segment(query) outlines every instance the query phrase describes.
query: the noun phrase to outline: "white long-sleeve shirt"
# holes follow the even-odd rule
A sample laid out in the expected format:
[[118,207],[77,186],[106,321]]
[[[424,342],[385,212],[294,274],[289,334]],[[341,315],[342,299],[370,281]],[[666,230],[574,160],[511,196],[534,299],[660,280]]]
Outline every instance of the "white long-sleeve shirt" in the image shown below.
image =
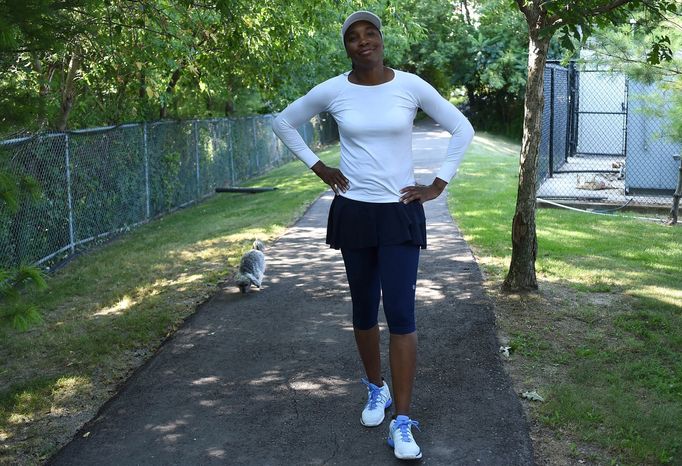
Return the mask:
[[349,189],[342,195],[348,198],[361,201],[378,203],[399,202],[401,188],[415,185],[412,151],[412,125],[419,107],[452,135],[445,155],[445,159],[436,176],[448,183],[456,173],[464,153],[473,138],[474,130],[464,115],[453,105],[445,99],[430,85],[414,74],[394,70],[395,76],[391,81],[378,85],[368,86],[351,83],[345,73],[323,82],[289,105],[273,122],[273,129],[288,148],[310,168],[320,160],[305,143],[296,128],[320,112],[327,111],[336,119],[339,129],[341,151],[340,170],[349,179]]

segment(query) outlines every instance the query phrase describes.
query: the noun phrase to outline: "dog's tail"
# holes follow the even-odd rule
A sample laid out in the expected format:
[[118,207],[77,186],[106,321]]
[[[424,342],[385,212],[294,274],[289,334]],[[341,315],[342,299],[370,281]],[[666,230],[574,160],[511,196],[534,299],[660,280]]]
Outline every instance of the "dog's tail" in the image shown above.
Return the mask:
[[260,288],[261,284],[261,280],[258,279],[254,274],[250,273],[246,272],[248,273],[244,273],[244,276],[248,278],[249,279],[251,284],[259,288]]
[[253,249],[258,250],[262,252],[265,250],[265,246],[263,242],[258,239],[256,239],[253,243]]

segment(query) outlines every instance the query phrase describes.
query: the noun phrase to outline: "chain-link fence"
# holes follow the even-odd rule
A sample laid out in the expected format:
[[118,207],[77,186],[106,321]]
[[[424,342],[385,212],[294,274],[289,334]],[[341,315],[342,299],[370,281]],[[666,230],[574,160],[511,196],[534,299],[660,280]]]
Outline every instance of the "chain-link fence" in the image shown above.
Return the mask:
[[545,69],[544,107],[538,169],[538,197],[564,203],[668,207],[672,205],[672,196],[677,184],[680,163],[674,157],[682,152],[682,144],[667,137],[668,129],[673,123],[669,115],[675,110],[668,90],[659,85],[648,85],[628,79],[622,74],[586,68],[579,69],[573,62],[567,68],[549,62]]
[[[248,118],[183,121],[167,121],[46,134],[0,142],[0,171],[14,177],[29,176],[40,185],[40,199],[22,201],[17,212],[10,213],[6,205],[0,205],[0,267],[12,267],[21,264],[40,264],[57,262],[110,235],[124,231],[156,217],[214,194],[216,187],[236,186],[251,177],[294,158],[271,131],[272,114]],[[298,129],[305,141],[313,147],[332,142],[337,138],[337,129],[333,117],[322,113]]]

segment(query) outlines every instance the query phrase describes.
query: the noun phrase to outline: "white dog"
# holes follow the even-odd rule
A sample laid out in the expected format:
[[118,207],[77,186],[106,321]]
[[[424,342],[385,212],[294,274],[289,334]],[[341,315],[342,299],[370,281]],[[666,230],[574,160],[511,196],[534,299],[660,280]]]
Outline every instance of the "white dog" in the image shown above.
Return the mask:
[[255,240],[253,244],[253,249],[245,253],[241,259],[238,271],[235,278],[237,285],[242,293],[247,293],[252,285],[260,288],[263,278],[266,266],[263,252],[265,248],[264,244],[259,240]]

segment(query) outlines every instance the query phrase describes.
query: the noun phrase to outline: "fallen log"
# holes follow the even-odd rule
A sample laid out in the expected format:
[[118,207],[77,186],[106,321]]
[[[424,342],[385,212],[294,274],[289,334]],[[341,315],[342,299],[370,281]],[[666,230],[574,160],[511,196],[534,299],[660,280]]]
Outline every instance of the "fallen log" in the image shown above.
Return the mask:
[[220,188],[220,187],[215,189],[215,193],[235,192],[233,193],[256,193],[272,191],[279,189],[276,187],[230,187]]

